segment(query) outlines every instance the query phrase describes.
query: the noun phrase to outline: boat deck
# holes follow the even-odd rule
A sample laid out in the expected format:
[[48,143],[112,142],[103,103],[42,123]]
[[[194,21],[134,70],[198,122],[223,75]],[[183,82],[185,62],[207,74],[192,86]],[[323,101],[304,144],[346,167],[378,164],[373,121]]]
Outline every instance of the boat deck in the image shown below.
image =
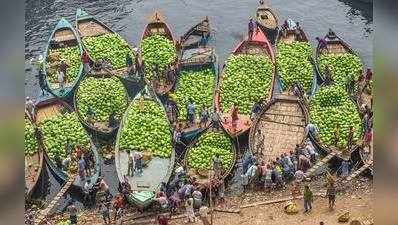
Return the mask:
[[40,107],[40,108],[37,112],[36,117],[36,121],[39,122],[40,122],[48,118],[50,118],[59,114],[62,107],[61,105],[57,104],[51,104],[44,106]]
[[[260,129],[264,137],[263,150],[262,155],[258,157],[263,159],[265,162],[269,162],[280,156],[283,153],[288,152],[295,149],[296,144],[302,143],[305,134],[304,130],[306,125],[306,116],[299,104],[297,98],[295,102],[292,96],[287,96],[287,99],[276,100],[268,109],[268,110],[262,113],[258,121],[253,128],[254,129],[253,152],[255,154],[260,154],[259,149],[260,145],[257,130]],[[281,98],[281,96],[277,97]]]
[[82,37],[86,37],[97,36],[104,34],[110,33],[111,32],[104,27],[99,24],[92,21],[83,21],[78,23],[78,29]]
[[284,43],[289,44],[293,43],[296,39],[296,35],[293,33],[288,33],[286,36],[286,37],[281,36],[281,37],[280,41]]
[[55,32],[53,39],[54,40],[57,42],[65,42],[75,40],[76,38],[72,30],[68,29],[63,29]]
[[[346,48],[340,43],[328,43],[327,47],[328,51],[328,53],[341,54],[346,53],[348,52]],[[321,50],[323,51],[327,50],[325,49]]]
[[[165,158],[153,157],[149,162],[146,167],[143,168],[143,172],[141,175],[127,176],[130,184],[133,190],[155,190],[159,187],[161,182],[166,178],[170,169],[171,163],[171,158]],[[123,151],[118,151],[119,157],[117,158],[116,165],[119,169],[118,170],[119,179],[128,174],[128,156],[127,152]],[[164,181],[167,182],[168,180]]]
[[31,156],[25,156],[25,177],[26,187],[30,190],[32,189],[34,184],[35,184],[35,180],[37,175],[40,171],[39,172],[40,167],[40,163],[41,159],[40,160],[40,155],[38,152]]
[[232,123],[232,119],[230,114],[223,114],[222,117],[221,122],[225,130],[232,136],[234,136],[240,133],[242,133],[250,129],[252,122],[249,117],[250,116],[238,114],[238,119],[235,126]]

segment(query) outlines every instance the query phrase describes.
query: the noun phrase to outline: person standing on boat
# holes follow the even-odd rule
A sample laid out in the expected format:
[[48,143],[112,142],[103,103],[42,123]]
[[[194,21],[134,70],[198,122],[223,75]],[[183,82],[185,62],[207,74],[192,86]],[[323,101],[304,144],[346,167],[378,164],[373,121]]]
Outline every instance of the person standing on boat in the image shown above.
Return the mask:
[[254,120],[255,117],[259,114],[261,110],[261,106],[259,102],[255,102],[252,107],[251,111],[251,115],[250,119],[253,120]]
[[78,161],[78,173],[81,181],[84,181],[86,176],[85,172],[86,166],[85,162],[82,156],[81,155]]
[[118,124],[118,122],[115,117],[116,114],[115,111],[112,111],[110,115],[109,114],[108,122],[108,126],[111,128],[115,128]]
[[326,65],[324,75],[325,75],[324,79],[324,83],[325,85],[329,85],[333,83],[334,81],[332,77],[333,75],[331,70],[329,66],[330,65]]
[[131,150],[126,150],[127,155],[128,159],[128,176],[134,176],[134,157],[132,152],[129,151]]
[[200,127],[205,127],[208,121],[209,117],[209,113],[207,108],[203,103],[201,112],[200,117]]
[[39,81],[39,86],[41,90],[41,95],[43,96],[45,95],[45,91],[48,89],[46,79],[45,81],[45,76],[43,72],[43,70],[39,70],[37,75],[36,76],[36,77]]
[[295,34],[298,40],[302,40],[302,38],[300,30],[301,30],[299,22],[296,22],[296,26],[294,32],[295,30]]
[[220,126],[219,121],[219,115],[215,112],[213,112],[211,116],[211,119],[212,127],[216,129],[219,129],[219,124]]
[[142,158],[143,158],[140,152],[135,152],[134,155],[135,173],[136,171],[138,174],[142,174],[143,170],[142,169]]
[[249,20],[248,27],[248,40],[251,41],[253,36],[254,30],[256,29],[256,25],[253,19],[252,18]]
[[192,100],[191,98],[190,98],[187,105],[187,120],[189,124],[190,125],[194,125],[195,123],[195,105]]
[[64,89],[65,77],[67,74],[67,70],[69,67],[69,66],[64,59],[61,59],[61,62],[59,66],[58,73],[58,80],[61,90],[61,92],[64,92]]
[[263,155],[264,145],[264,136],[261,132],[261,129],[258,129],[257,135],[256,135],[258,139],[257,144],[257,152],[261,155]]
[[130,76],[134,74],[135,74],[135,70],[132,57],[131,57],[130,53],[127,53],[126,56],[126,63],[128,75],[130,75]]
[[30,118],[34,121],[35,109],[35,103],[28,95],[26,98],[25,109],[25,111]]
[[326,43],[325,39],[317,37],[316,36],[316,40],[318,41],[318,48],[322,51],[323,49],[327,49],[325,50],[328,51],[327,45],[327,41]]
[[[308,137],[309,133],[310,134],[314,137],[316,138],[318,134],[318,133],[317,129],[315,125],[311,123],[307,123],[309,124],[305,127],[305,137]],[[300,147],[298,146],[297,146],[295,147]]]
[[217,153],[213,159],[212,162],[212,166],[214,173],[215,178],[218,179],[221,177],[222,167],[222,160],[220,159],[220,155]]
[[81,56],[81,60],[83,64],[83,69],[85,74],[88,74],[91,70],[91,69],[90,65],[91,61],[88,55],[87,51],[84,50]]
[[90,150],[88,150],[84,152],[83,157],[86,166],[85,167],[85,173],[89,176],[91,176],[91,167],[94,167],[94,161],[92,153]]
[[235,128],[236,128],[238,119],[239,119],[238,114],[239,114],[239,110],[236,104],[237,103],[233,103],[233,104],[230,111],[231,113],[231,119],[232,127]]

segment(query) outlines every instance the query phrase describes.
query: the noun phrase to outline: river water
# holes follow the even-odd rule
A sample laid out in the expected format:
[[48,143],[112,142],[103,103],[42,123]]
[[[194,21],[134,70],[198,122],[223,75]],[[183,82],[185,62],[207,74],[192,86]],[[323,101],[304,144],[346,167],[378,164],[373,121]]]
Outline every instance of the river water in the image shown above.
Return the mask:
[[[159,10],[163,13],[175,36],[180,36],[191,26],[207,15],[216,34],[215,44],[217,53],[222,64],[236,45],[242,38],[246,32],[249,17],[254,16],[258,0],[128,0],[75,0],[71,1],[61,0],[26,0],[25,27],[25,58],[26,62],[25,69],[25,94],[36,98],[40,93],[35,75],[35,71],[30,65],[29,60],[43,53],[50,34],[59,19],[65,16],[73,25],[75,10],[79,7],[94,15],[113,29],[118,32],[132,44],[137,45],[149,15],[155,10]],[[352,46],[361,56],[366,66],[371,67],[373,63],[373,40],[374,32],[372,5],[358,0],[265,0],[278,14],[280,24],[288,17],[300,22],[315,47],[315,37],[322,36],[331,28]]]

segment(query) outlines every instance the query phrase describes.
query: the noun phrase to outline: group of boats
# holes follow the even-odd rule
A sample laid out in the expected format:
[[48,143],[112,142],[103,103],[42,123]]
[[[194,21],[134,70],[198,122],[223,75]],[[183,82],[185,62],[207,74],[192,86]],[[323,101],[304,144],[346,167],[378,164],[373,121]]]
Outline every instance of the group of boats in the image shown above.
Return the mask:
[[[207,44],[212,36],[210,22],[207,17],[191,28],[178,40],[174,37],[172,31],[158,11],[152,16],[142,35],[141,40],[151,35],[158,34],[167,38],[176,44],[178,53],[177,59],[172,66],[177,69],[172,84],[164,85],[149,82],[144,89],[142,84],[137,86],[137,81],[131,79],[127,72],[127,66],[117,70],[108,69],[85,74],[81,64],[78,70],[74,80],[66,83],[63,92],[60,87],[48,82],[48,90],[54,97],[44,99],[36,104],[36,115],[32,123],[37,125],[39,122],[58,114],[62,111],[73,111],[73,96],[81,80],[86,76],[102,77],[111,75],[119,77],[127,89],[140,86],[141,92],[131,97],[130,105],[135,101],[140,101],[141,97],[152,100],[163,107],[168,92],[178,89],[178,72],[186,70],[201,70],[210,69],[214,77],[213,95],[214,99],[212,111],[219,115],[221,128],[215,128],[212,124],[208,124],[204,127],[194,126],[188,127],[182,132],[190,141],[186,150],[185,156],[193,144],[204,132],[221,132],[230,137],[231,143],[243,136],[249,136],[249,148],[253,154],[257,156],[258,134],[259,130],[265,138],[265,148],[268,152],[259,156],[265,160],[276,157],[288,150],[293,150],[296,145],[305,142],[304,128],[309,122],[306,96],[298,97],[286,91],[289,87],[282,87],[279,79],[275,61],[275,47],[278,42],[290,43],[294,41],[309,42],[308,37],[302,27],[297,26],[298,31],[284,27],[279,29],[277,15],[266,5],[260,4],[257,10],[256,16],[259,29],[254,33],[251,39],[247,38],[236,45],[231,54],[236,55],[242,54],[263,55],[269,58],[273,65],[273,73],[271,89],[264,93],[264,107],[257,117],[252,120],[249,115],[239,114],[236,126],[233,122],[229,114],[221,112],[220,88],[223,81],[223,71],[219,71],[218,60],[214,47]],[[77,47],[81,55],[85,48],[81,38],[88,37],[115,32],[99,20],[79,8],[76,13],[75,28],[65,19],[60,20],[52,33],[46,49],[46,61],[50,50],[62,47]],[[159,189],[162,182],[167,183],[172,175],[176,160],[175,151],[173,148],[170,158],[153,158],[153,164],[144,169],[145,176],[139,176],[127,177],[133,189],[129,202],[142,207],[149,205],[154,198],[154,193]],[[30,194],[38,181],[45,161],[61,183],[65,183],[70,178],[76,179],[73,185],[82,186],[77,175],[66,173],[57,167],[48,157],[42,143],[42,137],[38,135],[39,149],[33,160],[39,167],[34,174],[29,173],[25,177],[27,186]],[[126,114],[118,127],[111,131],[98,130],[88,124],[84,126],[92,137],[109,137],[110,133],[114,134],[116,140],[115,157],[115,162],[118,178],[121,183],[126,180],[128,161],[127,153],[119,148],[118,141],[126,119]],[[347,43],[337,36],[326,35],[325,38],[329,54],[351,53],[356,54]],[[313,90],[308,96],[315,94],[316,88],[323,83],[323,76],[318,67],[317,60],[323,49],[318,46],[316,50],[315,59],[311,60],[314,68],[313,81]],[[96,180],[100,174],[100,157],[95,145],[90,141],[95,161],[95,171],[91,178]],[[330,152],[330,146],[323,145],[319,140],[311,138],[317,147]],[[231,150],[236,160],[237,154],[236,144]],[[224,178],[232,171],[232,167],[222,173]],[[174,127],[170,123],[170,136]],[[284,31],[288,35],[279,35]],[[45,76],[49,71],[45,70]]]

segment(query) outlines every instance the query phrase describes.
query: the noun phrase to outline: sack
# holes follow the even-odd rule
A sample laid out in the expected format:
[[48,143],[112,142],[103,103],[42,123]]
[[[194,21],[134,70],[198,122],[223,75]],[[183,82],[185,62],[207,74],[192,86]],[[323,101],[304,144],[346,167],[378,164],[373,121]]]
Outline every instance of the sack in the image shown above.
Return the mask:
[[294,214],[298,213],[298,207],[296,203],[289,201],[288,201],[284,207],[284,211],[288,214]]

